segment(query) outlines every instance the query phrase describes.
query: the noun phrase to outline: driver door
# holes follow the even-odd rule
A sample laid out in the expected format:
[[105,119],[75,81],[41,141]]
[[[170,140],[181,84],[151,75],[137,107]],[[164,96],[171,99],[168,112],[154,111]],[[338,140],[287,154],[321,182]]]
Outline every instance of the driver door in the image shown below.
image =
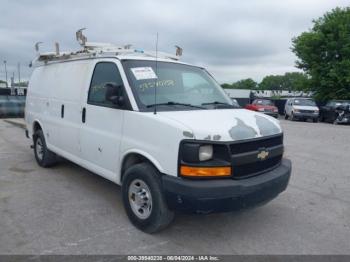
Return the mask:
[[122,135],[122,131],[125,106],[119,106],[106,99],[106,95],[108,87],[111,84],[116,87],[123,89],[123,82],[116,62],[112,61],[101,61],[96,63],[87,95],[84,100],[82,107],[81,131],[80,135],[81,143],[81,153],[83,160],[92,170],[108,179],[112,180],[116,180],[116,174],[119,169],[119,152]]

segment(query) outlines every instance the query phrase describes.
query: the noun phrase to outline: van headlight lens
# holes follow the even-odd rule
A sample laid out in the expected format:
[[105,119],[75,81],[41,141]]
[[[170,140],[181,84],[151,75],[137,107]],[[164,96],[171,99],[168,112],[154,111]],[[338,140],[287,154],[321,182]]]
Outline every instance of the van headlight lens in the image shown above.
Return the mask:
[[202,161],[206,161],[212,159],[213,155],[213,146],[211,145],[203,145],[199,147],[199,160]]

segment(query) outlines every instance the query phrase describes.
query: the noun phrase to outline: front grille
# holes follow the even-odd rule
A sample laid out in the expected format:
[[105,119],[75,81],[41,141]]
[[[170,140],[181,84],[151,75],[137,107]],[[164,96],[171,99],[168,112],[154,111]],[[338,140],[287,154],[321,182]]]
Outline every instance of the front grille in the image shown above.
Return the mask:
[[262,138],[251,140],[244,142],[234,143],[230,145],[231,155],[245,153],[247,152],[259,150],[261,148],[267,148],[275,146],[282,145],[283,143],[283,134],[275,136],[268,138]]
[[[283,152],[283,136],[281,133],[280,135],[264,138],[255,139],[244,142],[234,143],[230,145],[231,153],[232,157],[232,161],[233,179],[239,179],[257,175],[264,173],[277,166],[281,163]],[[269,152],[269,155],[263,160],[259,159],[258,154],[263,150]]]
[[247,164],[233,167],[233,177],[235,178],[239,178],[257,175],[261,173],[265,172],[274,167],[279,165],[282,159],[282,155],[275,157],[262,161]]
[[314,113],[314,110],[299,110],[300,113]]

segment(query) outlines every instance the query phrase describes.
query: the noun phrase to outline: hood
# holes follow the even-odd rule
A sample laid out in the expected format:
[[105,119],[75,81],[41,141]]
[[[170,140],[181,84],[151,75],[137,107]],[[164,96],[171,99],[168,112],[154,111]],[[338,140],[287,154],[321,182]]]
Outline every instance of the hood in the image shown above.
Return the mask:
[[320,109],[316,106],[309,106],[297,105],[293,105],[294,110],[295,109],[304,110],[312,110],[314,111]]
[[257,112],[244,109],[217,109],[213,110],[204,110],[182,111],[158,112],[157,114],[180,123],[189,129],[193,133],[189,133],[188,130],[184,130],[184,138],[193,138],[199,140],[230,141],[248,139],[277,134],[282,132],[278,120],[269,116]]

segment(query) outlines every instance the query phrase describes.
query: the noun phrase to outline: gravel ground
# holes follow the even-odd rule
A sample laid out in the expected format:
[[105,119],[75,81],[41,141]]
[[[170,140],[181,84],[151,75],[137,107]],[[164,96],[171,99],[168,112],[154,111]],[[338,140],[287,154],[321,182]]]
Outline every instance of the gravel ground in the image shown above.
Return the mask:
[[155,235],[147,235],[137,230],[130,224],[124,211],[118,186],[66,160],[50,170],[37,167],[29,140],[25,138],[23,129],[0,119],[0,254],[204,254],[350,254],[350,126],[335,126],[330,124],[281,121],[285,131],[286,156],[293,161],[293,172],[289,187],[277,198],[264,206],[242,212],[205,215],[188,215],[178,214],[175,221],[167,230]]

